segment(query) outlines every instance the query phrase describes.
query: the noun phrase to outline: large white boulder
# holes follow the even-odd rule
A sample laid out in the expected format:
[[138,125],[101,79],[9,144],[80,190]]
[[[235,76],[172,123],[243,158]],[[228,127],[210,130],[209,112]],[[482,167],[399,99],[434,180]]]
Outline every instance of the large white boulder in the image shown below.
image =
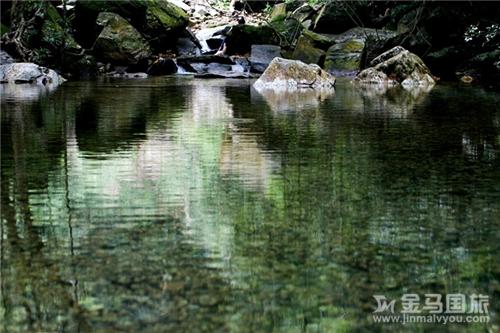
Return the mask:
[[262,75],[254,84],[257,89],[262,88],[299,88],[303,87],[316,88],[333,88],[335,84],[335,78],[315,64],[309,64],[309,65],[297,60],[290,60],[277,57],[273,59]]

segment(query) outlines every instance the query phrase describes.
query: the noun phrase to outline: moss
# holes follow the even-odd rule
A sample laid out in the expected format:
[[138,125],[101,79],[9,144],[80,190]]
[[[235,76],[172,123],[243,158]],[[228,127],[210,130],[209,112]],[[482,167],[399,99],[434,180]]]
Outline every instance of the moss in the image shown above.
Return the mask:
[[311,44],[315,47],[323,50],[327,50],[334,42],[334,41],[326,36],[313,32],[309,30],[304,30],[303,35],[309,39]]
[[338,54],[332,57],[327,56],[325,63],[324,69],[330,71],[355,71],[359,69],[361,56],[360,53],[349,53],[347,54]]
[[295,49],[292,55],[293,59],[300,60],[308,64],[317,64],[321,66],[325,56],[325,51],[315,47],[310,39],[304,36],[301,36],[298,41]]
[[0,36],[10,31],[10,28],[5,25],[6,24],[0,23]]

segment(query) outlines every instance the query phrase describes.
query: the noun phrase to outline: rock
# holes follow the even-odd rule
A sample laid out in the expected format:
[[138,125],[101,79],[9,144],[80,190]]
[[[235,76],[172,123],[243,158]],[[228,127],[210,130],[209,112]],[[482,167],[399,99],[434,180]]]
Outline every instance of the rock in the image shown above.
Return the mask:
[[177,73],[178,68],[175,61],[172,59],[167,58],[159,57],[148,69],[147,73],[153,76],[168,75]]
[[[329,66],[329,70],[334,72],[338,71],[341,73],[349,73],[355,70],[366,68],[367,63],[383,52],[373,53],[378,51],[380,45],[382,45],[389,39],[397,34],[393,31],[389,30],[366,28],[356,27],[339,34],[329,36],[335,43],[340,45],[332,49],[328,52],[327,57],[330,62]],[[358,45],[354,51],[353,48],[354,45]],[[334,62],[338,57],[338,63]],[[360,52],[359,48],[363,45]],[[325,64],[326,67],[326,59]]]
[[369,64],[372,66],[364,70],[359,73],[356,79],[358,83],[383,84],[387,84],[391,85],[400,83],[405,88],[424,86],[431,86],[436,83],[428,68],[418,56],[399,46],[384,53],[377,57]]
[[312,45],[316,48],[318,48],[326,51],[330,46],[334,44],[334,40],[329,36],[313,32],[309,30],[304,30],[302,35],[308,38],[311,44]]
[[181,0],[167,0],[167,1],[180,8],[187,12],[192,8]]
[[160,52],[169,47],[175,46],[175,42],[177,35],[188,25],[188,17],[186,12],[172,3],[168,1],[132,0],[125,0],[121,1],[77,1],[75,8],[75,18],[74,23],[77,33],[77,39],[85,40],[88,43],[95,28],[95,21],[100,12],[111,12],[119,15],[131,24],[149,43],[153,49]]
[[312,6],[307,3],[303,3],[302,5],[297,8],[291,13],[291,17],[296,18],[299,22],[303,23],[306,21],[311,21],[311,20],[317,12]]
[[196,71],[196,77],[203,77],[226,78],[247,78],[251,77],[250,72],[241,65],[237,64],[229,65],[230,64],[212,63],[207,64],[201,63],[194,63],[190,65]]
[[271,13],[270,18],[272,20],[283,18],[286,16],[287,8],[286,3],[281,3],[274,5],[273,9]]
[[295,48],[292,55],[293,59],[299,60],[309,64],[317,64],[321,66],[323,65],[326,53],[324,50],[314,47],[313,42],[311,39],[304,35],[302,35],[298,40]]
[[135,28],[128,23],[125,19],[118,15],[113,13],[104,12],[99,14],[97,21],[103,28],[94,45],[94,51],[97,57],[102,60],[120,64],[136,64],[143,59],[149,58],[152,54],[151,50],[147,42]]
[[66,81],[65,79],[53,70],[33,63],[13,63],[11,64],[0,65],[0,82],[4,83],[27,84],[35,84],[54,88]]
[[472,77],[468,75],[465,75],[460,78],[460,80],[461,82],[469,84],[473,82],[474,81],[473,77]]
[[[219,47],[224,41],[226,37],[226,35],[232,27],[225,25],[216,27],[203,29],[199,30],[195,35],[197,39],[200,43],[202,52],[207,52],[216,51]],[[218,45],[216,48],[213,48],[215,39]]]
[[326,52],[329,46],[333,44],[333,41],[328,37],[308,30],[304,30],[302,34],[298,40],[294,50],[292,54],[292,58],[298,60],[308,63],[314,63],[323,66],[324,61]]
[[295,88],[299,87],[324,88],[333,87],[335,84],[335,78],[323,70],[316,64],[308,65],[300,61],[280,58],[275,58],[262,75],[253,85],[257,88],[289,88],[287,87]]
[[177,58],[177,65],[189,72],[194,73],[199,77],[215,77],[238,78],[246,78],[251,77],[250,70],[250,65],[246,57],[227,57],[211,55],[204,55],[197,57],[181,57]]
[[108,73],[107,76],[117,78],[137,79],[141,79],[148,78],[148,74],[147,73],[139,72],[135,73],[119,72],[110,72],[112,73]]
[[233,26],[226,39],[227,51],[226,51],[228,55],[238,54],[242,55],[251,52],[251,45],[256,44],[263,44],[280,45],[280,38],[274,29],[269,26],[256,26],[244,24]]
[[182,37],[177,40],[176,46],[177,50],[177,54],[180,56],[197,56],[201,55],[201,51],[199,47],[193,42],[191,38],[186,37]]
[[265,70],[273,59],[281,56],[281,47],[274,45],[252,45],[251,50],[251,55],[249,59],[251,66],[251,70],[255,72],[261,73],[265,71]]
[[357,40],[361,40],[365,42],[367,38],[373,37],[377,40],[384,41],[389,39],[397,35],[396,31],[381,29],[366,28],[358,27],[354,27],[344,32],[339,34],[329,35],[330,38],[336,43],[342,43],[351,40],[355,39]]
[[231,65],[235,64],[233,60],[229,57],[212,55],[201,55],[203,56],[189,57],[178,57],[177,59],[177,63],[181,65],[188,65],[192,63],[202,63],[206,64],[211,63],[216,63],[227,64]]
[[0,50],[0,65],[9,64],[13,63],[14,61],[14,59],[6,52],[2,50]]
[[388,79],[387,75],[383,72],[376,69],[372,67],[369,67],[362,71],[358,74],[355,80],[360,83],[373,84],[381,85],[388,84],[393,85],[391,84],[396,84],[396,82],[392,80],[388,80]]
[[364,46],[364,41],[360,39],[352,39],[347,41],[336,44],[330,47],[327,51],[325,61],[324,69],[330,72],[341,73],[346,73],[358,71],[360,67],[362,53]]

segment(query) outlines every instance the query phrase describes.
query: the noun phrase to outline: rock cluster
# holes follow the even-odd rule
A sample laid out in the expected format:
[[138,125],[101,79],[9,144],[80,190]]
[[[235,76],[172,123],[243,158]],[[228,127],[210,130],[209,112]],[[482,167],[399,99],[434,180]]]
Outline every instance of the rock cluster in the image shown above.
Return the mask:
[[371,61],[370,66],[359,73],[355,80],[360,83],[377,84],[384,84],[393,85],[400,84],[406,88],[426,86],[431,86],[436,83],[428,68],[418,56],[410,52],[402,47],[398,46],[383,53]]

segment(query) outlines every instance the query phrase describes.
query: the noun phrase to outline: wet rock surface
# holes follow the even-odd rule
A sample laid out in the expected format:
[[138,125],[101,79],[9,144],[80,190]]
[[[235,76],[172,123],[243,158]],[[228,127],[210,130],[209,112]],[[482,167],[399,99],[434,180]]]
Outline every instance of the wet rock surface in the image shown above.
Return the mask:
[[318,65],[312,64],[309,65],[297,60],[291,60],[280,58],[275,58],[270,64],[266,70],[258,80],[254,83],[254,87],[259,88],[298,88],[302,87],[319,88],[333,88],[335,84],[335,78],[323,70]]
[[65,79],[53,70],[33,63],[14,63],[8,64],[0,65],[0,82],[10,84],[32,84],[55,87],[63,83]]
[[389,84],[391,85],[400,84],[404,87],[433,86],[436,83],[428,68],[418,56],[401,47],[395,47],[371,61],[370,67],[360,72],[355,80],[360,83],[379,84]]

